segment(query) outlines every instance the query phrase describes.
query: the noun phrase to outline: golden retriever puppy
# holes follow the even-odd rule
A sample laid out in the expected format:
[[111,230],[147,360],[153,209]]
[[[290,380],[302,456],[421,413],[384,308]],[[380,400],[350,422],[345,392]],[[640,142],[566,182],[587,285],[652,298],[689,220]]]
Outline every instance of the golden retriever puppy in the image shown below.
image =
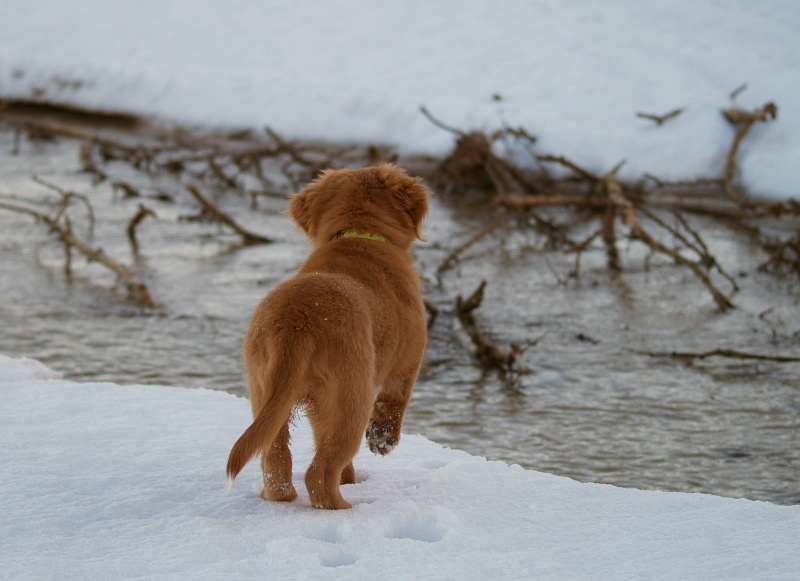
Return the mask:
[[356,483],[352,462],[365,432],[370,451],[385,456],[399,443],[402,420],[420,367],[427,339],[425,313],[420,294],[420,282],[408,251],[414,238],[422,239],[420,229],[428,204],[428,190],[393,164],[354,170],[329,170],[290,200],[288,213],[308,237],[314,250],[295,276],[275,287],[256,308],[244,341],[243,351],[254,421],[233,446],[227,465],[227,475],[232,481],[248,461],[260,451],[264,483],[261,498],[277,501],[292,501],[298,496],[292,482],[292,460],[289,448],[289,423],[295,407],[304,407],[312,427],[316,453],[304,479],[313,507],[339,510],[352,507],[340,494],[339,485]]

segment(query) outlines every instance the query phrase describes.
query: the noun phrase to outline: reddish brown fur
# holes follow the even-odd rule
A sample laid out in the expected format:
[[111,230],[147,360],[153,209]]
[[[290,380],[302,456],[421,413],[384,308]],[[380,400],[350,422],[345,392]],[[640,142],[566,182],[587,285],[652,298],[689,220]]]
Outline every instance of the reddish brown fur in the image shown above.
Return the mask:
[[[330,170],[290,200],[289,214],[308,236],[314,250],[295,277],[277,286],[257,307],[244,342],[244,356],[254,421],[232,448],[226,472],[232,480],[255,454],[261,452],[264,487],[260,495],[268,500],[293,501],[297,495],[292,482],[292,461],[289,445],[289,421],[295,406],[304,406],[313,429],[316,453],[304,479],[313,507],[338,510],[352,507],[340,494],[339,485],[356,482],[352,462],[365,430],[371,451],[385,455],[398,443],[405,410],[421,363],[427,338],[419,280],[408,251],[414,238],[421,238],[420,227],[427,210],[427,190],[402,170],[390,164],[356,170]],[[389,242],[336,236],[346,229],[364,230],[385,236]]]

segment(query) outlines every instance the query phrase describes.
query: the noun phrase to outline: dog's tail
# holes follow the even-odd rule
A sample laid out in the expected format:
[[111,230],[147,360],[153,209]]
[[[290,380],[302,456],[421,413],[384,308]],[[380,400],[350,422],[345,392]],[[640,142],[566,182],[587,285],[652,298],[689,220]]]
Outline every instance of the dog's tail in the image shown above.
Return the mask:
[[273,443],[282,427],[288,420],[296,403],[302,399],[302,387],[308,362],[299,362],[295,357],[292,366],[285,364],[294,358],[273,357],[265,380],[271,384],[271,394],[251,425],[247,428],[234,445],[229,455],[226,472],[230,484],[250,459],[258,453],[267,450]]

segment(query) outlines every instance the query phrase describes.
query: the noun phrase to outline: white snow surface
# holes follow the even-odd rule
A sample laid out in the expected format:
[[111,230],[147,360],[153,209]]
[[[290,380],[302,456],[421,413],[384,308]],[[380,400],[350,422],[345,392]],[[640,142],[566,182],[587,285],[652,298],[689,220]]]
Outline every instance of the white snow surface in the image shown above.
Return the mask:
[[[639,178],[648,172],[666,180],[720,176],[733,133],[720,111],[731,106],[752,110],[772,100],[779,106],[778,120],[753,128],[740,153],[741,177],[755,195],[786,198],[800,196],[800,4],[795,0],[605,0],[539,0],[499,2],[492,0],[157,0],[0,0],[0,98],[20,98],[151,116],[163,121],[260,129],[265,124],[288,137],[392,144],[402,151],[443,154],[453,146],[453,135],[432,125],[418,112],[421,104],[449,125],[466,130],[522,126],[539,137],[540,152],[565,155],[595,172],[607,172],[624,158],[622,178]],[[663,114],[680,106],[686,111],[662,126],[635,116],[636,112]],[[732,100],[730,94],[745,83],[747,88]]]
[[257,461],[249,464],[228,492],[223,468],[231,445],[251,420],[247,400],[222,392],[151,385],[124,386],[108,383],[78,383],[60,379],[40,363],[0,356],[0,575],[5,580],[206,579],[451,579],[463,581],[493,579],[554,579],[796,580],[800,565],[800,507],[695,494],[642,491],[576,481],[487,460],[443,447],[417,435],[405,434],[397,450],[381,459],[362,449],[355,460],[358,484],[343,486],[343,494],[355,507],[344,512],[311,509],[301,478],[313,451],[307,422],[299,420],[292,435],[298,500],[287,505],[259,500],[260,480]]

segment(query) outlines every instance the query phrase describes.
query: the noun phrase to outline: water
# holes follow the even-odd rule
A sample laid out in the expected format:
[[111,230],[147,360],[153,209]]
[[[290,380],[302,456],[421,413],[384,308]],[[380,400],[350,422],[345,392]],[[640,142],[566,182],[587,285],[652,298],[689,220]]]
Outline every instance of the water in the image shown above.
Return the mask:
[[[455,211],[436,198],[426,228],[429,240],[414,251],[425,283],[425,298],[440,308],[404,429],[471,453],[582,480],[648,489],[712,493],[788,504],[800,503],[800,364],[712,358],[685,362],[645,352],[707,351],[720,347],[765,354],[800,355],[800,289],[796,282],[756,271],[765,255],[717,224],[697,222],[716,255],[742,288],[733,298],[738,308],[722,315],[690,272],[649,256],[637,244],[622,245],[623,274],[609,275],[602,247],[583,254],[579,277],[570,277],[576,256],[541,251],[541,242],[531,232],[500,230],[470,250],[461,265],[437,280],[436,269],[452,247],[469,238],[487,220],[469,207]],[[244,395],[240,346],[252,308],[269,288],[293,273],[307,254],[307,244],[281,213],[285,201],[267,198],[255,212],[237,195],[222,196],[218,202],[247,227],[277,239],[275,244],[240,248],[235,237],[211,223],[179,221],[178,217],[197,213],[197,206],[172,178],[152,180],[119,163],[107,169],[147,191],[162,191],[174,196],[175,202],[120,198],[107,183],[92,185],[90,177],[77,171],[79,142],[63,139],[48,144],[22,140],[20,154],[12,156],[13,134],[0,130],[0,193],[50,200],[54,194],[30,179],[34,175],[89,196],[97,216],[94,244],[141,273],[160,307],[146,311],[125,300],[123,287],[103,268],[74,257],[71,280],[64,273],[64,251],[43,226],[29,217],[0,210],[0,353],[33,357],[77,381],[111,381],[122,384],[154,383],[225,390]],[[500,346],[539,340],[524,356],[531,371],[513,385],[481,370],[453,336],[453,305],[456,294],[469,295],[483,278],[489,281],[483,305],[475,312],[482,329]],[[135,256],[122,231],[142,201],[158,213],[138,228],[141,253]],[[72,211],[75,230],[84,234],[86,222],[78,205]]]

